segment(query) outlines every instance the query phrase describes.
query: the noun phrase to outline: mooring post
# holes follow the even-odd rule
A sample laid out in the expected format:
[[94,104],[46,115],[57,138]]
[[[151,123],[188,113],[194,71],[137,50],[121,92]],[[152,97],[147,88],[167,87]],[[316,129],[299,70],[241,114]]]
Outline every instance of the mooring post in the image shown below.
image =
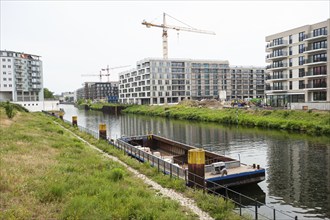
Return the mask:
[[192,149],[188,151],[188,185],[191,186],[195,186],[204,187],[205,169],[205,151],[202,149]]
[[99,123],[99,139],[101,139],[106,140],[107,138],[106,124],[105,123],[101,123],[100,125]]
[[59,118],[63,121],[64,112],[62,111],[60,111],[59,114]]
[[77,121],[77,116],[72,116],[72,126],[78,126]]

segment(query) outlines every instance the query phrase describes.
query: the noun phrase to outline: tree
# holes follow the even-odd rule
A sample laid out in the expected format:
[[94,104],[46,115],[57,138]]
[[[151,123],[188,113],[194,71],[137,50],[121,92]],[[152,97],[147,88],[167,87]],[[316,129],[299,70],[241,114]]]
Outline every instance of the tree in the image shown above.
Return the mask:
[[45,88],[44,89],[44,98],[49,99],[54,98],[54,97],[53,93],[55,92],[51,92],[49,89]]

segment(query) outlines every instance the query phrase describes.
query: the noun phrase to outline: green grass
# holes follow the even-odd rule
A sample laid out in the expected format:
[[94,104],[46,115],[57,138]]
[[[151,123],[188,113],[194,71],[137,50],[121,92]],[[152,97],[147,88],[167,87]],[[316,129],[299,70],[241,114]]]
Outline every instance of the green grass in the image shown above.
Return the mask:
[[257,127],[288,130],[311,134],[324,135],[330,135],[330,111],[312,111],[290,110],[262,110],[228,109],[214,109],[191,107],[183,105],[167,106],[156,106],[137,105],[126,108],[123,112],[130,113],[164,117],[187,120],[194,120],[199,121],[214,122],[222,124],[228,124],[230,125],[237,124],[249,127]]
[[[118,163],[103,157],[54,123],[52,118],[39,113],[30,113],[20,112],[11,120],[7,119],[3,108],[0,108],[0,145],[0,169],[1,173],[0,180],[0,219],[7,219],[193,219],[197,217],[182,207],[175,201],[159,196],[139,179],[135,178],[127,169]],[[93,142],[106,147],[104,142],[98,142],[94,138]],[[142,170],[143,165],[136,162],[135,166],[140,165]]]
[[[121,151],[110,145],[105,141],[101,141],[97,140],[92,136],[86,133],[82,132],[68,124],[63,122],[58,119],[54,119],[59,123],[60,123],[65,127],[105,152],[111,155],[115,156],[133,168],[144,174],[164,187],[172,189],[178,192],[182,193],[186,196],[195,200],[198,206],[203,210],[207,212],[216,219],[240,219],[240,217],[233,213],[234,205],[233,203],[226,201],[222,198],[211,194],[204,194],[203,191],[190,188],[185,186],[185,181],[181,179],[176,178],[172,178],[171,179],[169,175],[165,175],[159,172],[156,167],[152,167],[149,163],[141,163],[137,160],[126,155]],[[245,218],[250,219],[250,216],[244,216]]]

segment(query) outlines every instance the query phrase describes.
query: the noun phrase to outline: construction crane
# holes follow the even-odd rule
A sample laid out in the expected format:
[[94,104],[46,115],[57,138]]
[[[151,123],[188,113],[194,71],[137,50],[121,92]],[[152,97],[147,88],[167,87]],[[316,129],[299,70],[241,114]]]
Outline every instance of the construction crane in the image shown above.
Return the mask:
[[[163,40],[163,57],[164,59],[168,59],[168,42],[167,38],[168,38],[167,30],[169,29],[173,29],[177,31],[183,31],[194,32],[198,33],[215,35],[215,32],[205,30],[201,30],[194,28],[186,24],[185,25],[189,26],[190,27],[183,27],[170,25],[166,24],[166,15],[178,21],[178,20],[169,15],[165,13],[163,13],[163,24],[155,24],[148,22],[145,21],[145,19],[142,23],[142,25],[144,25],[148,28],[152,27],[156,27],[163,28],[163,32],[162,36]],[[184,24],[185,23],[181,22],[182,23]]]
[[101,83],[102,81],[102,77],[103,75],[101,71],[100,72],[99,74],[82,74],[81,76],[85,77],[94,76],[99,76],[100,80]]
[[110,72],[108,71],[115,69],[128,67],[131,65],[121,66],[111,68],[110,69],[108,64],[106,69],[101,69],[101,71],[107,71],[107,73],[103,75],[108,77],[108,81],[109,83]]
[[[102,78],[103,76],[107,76],[108,78],[108,83],[110,80],[109,75],[110,77],[110,73],[109,71],[113,69],[123,68],[125,67],[129,67],[130,65],[125,66],[121,66],[109,68],[109,66],[108,64],[106,69],[101,69],[99,74],[83,74],[80,76],[85,76],[83,77],[90,76],[99,76],[100,80],[100,82],[102,82]],[[103,74],[102,71],[107,71],[107,73]]]

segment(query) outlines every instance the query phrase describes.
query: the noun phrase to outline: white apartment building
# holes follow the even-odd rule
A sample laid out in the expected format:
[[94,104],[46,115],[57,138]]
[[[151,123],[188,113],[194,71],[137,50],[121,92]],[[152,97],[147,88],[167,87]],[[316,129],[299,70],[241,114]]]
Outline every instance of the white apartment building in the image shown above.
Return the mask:
[[44,98],[43,93],[43,82],[42,61],[40,60],[40,56],[17,52],[9,51],[0,51],[0,59],[1,63],[0,68],[0,101],[8,101],[17,102],[26,101],[30,102],[37,101],[43,101]]
[[330,23],[330,18],[328,20],[311,25],[307,25],[265,37],[267,44],[266,49],[267,55],[266,60],[269,64],[267,68],[266,93],[266,97],[272,106],[282,107],[287,106],[293,109],[317,109],[330,110],[330,67],[328,58],[330,51],[328,44],[330,37],[329,33]]
[[55,110],[59,110],[58,101],[44,101],[43,86],[43,74],[42,61],[40,60],[40,56],[19,52],[9,51],[3,50],[5,51],[0,51],[0,101],[8,101],[16,103],[22,105],[30,111]]
[[227,100],[238,99],[243,100],[255,98],[259,98],[263,99],[265,95],[265,67],[245,66],[232,66],[231,64],[229,72],[227,76],[228,81],[226,93]]
[[148,58],[137,62],[136,68],[119,74],[119,103],[152,104],[177,103],[185,99],[192,99],[197,100],[207,98],[219,98],[219,94],[226,89],[226,74],[229,69],[229,65],[228,61],[212,60],[166,59]]

